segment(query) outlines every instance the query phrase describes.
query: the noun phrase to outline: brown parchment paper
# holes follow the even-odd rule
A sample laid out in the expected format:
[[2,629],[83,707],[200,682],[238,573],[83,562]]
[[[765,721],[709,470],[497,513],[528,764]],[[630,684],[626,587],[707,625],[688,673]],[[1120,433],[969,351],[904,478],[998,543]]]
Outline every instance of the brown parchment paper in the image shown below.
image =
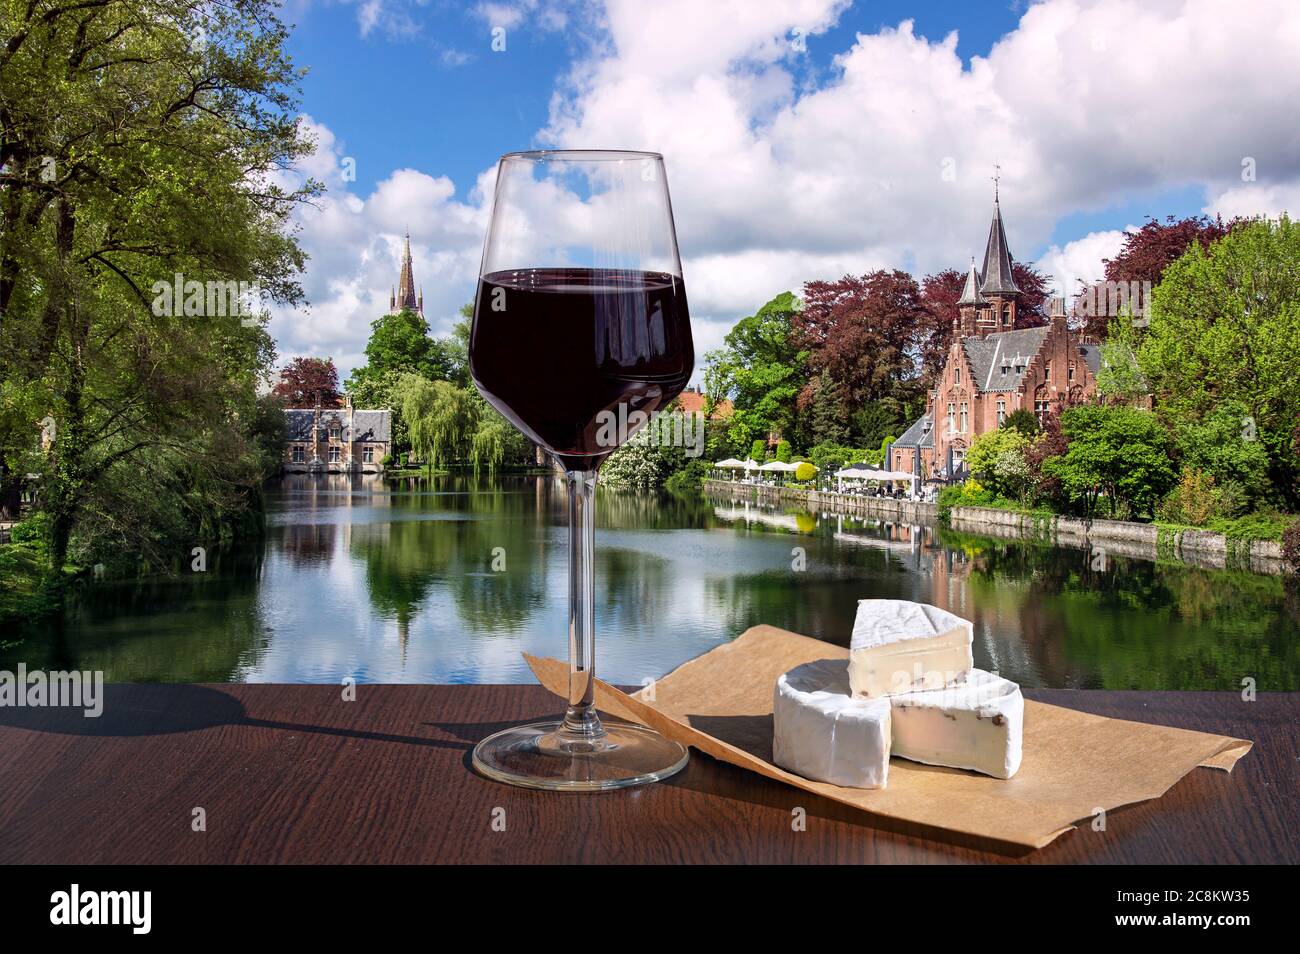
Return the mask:
[[[892,759],[886,789],[862,790],[807,780],[772,764],[772,697],[776,677],[795,666],[818,659],[847,659],[848,649],[769,626],[755,626],[631,696],[596,679],[596,704],[601,711],[647,726],[718,759],[879,816],[917,825],[939,838],[948,832],[1024,848],[1040,848],[1101,808],[1106,810],[1160,796],[1197,765],[1229,771],[1253,744],[1248,741],[1194,731],[1107,718],[1026,700],[1022,768],[1011,780],[1001,780],[969,772]],[[562,696],[568,695],[568,667],[564,662],[524,655],[542,685]]]

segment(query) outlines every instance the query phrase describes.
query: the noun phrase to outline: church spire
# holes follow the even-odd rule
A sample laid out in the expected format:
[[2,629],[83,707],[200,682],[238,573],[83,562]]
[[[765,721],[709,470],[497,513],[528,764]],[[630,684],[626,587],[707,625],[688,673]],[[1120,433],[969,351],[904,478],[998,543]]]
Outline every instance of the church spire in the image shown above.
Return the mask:
[[985,304],[986,300],[980,292],[981,280],[976,267],[974,258],[972,256],[970,267],[961,296],[956,303],[960,306],[976,306]]
[[396,310],[409,310],[422,315],[422,296],[417,297],[413,275],[409,230],[405,234],[405,244],[395,305]]
[[1020,291],[1013,278],[1012,264],[1002,220],[997,192],[997,184],[995,176],[995,201],[993,218],[986,247],[982,271],[982,281],[979,291],[986,296],[1016,296]]

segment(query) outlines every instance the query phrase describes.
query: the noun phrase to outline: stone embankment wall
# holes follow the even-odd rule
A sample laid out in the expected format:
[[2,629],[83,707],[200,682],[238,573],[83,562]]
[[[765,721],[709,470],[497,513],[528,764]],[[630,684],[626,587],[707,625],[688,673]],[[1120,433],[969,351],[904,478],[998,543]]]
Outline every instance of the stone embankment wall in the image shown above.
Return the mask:
[[[1102,558],[1109,555],[1182,562],[1189,565],[1213,568],[1235,567],[1265,574],[1280,574],[1283,568],[1280,544],[1270,541],[1239,541],[1205,530],[1170,531],[1151,524],[1106,520],[1085,521],[1077,518],[1019,513],[992,508],[960,507],[951,509],[948,520],[953,530],[1012,540],[1040,540],[1047,543],[1091,549]],[[772,504],[796,503],[813,512],[830,512],[924,524],[938,522],[938,505],[886,498],[869,498],[797,488],[762,486],[726,481],[705,481],[705,493]]]

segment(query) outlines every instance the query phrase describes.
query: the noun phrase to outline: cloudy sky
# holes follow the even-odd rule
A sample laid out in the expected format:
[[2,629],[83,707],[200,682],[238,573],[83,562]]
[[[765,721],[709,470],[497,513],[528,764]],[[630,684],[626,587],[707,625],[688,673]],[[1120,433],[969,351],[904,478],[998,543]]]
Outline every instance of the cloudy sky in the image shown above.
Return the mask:
[[371,321],[386,311],[406,227],[411,231],[415,273],[434,332],[446,332],[474,291],[496,158],[512,148],[555,147],[647,149],[665,154],[699,354],[717,345],[735,319],[807,280],[898,266],[920,276],[981,255],[991,209],[994,166],[1000,166],[1002,206],[1012,253],[1052,274],[1062,288],[1097,276],[1126,228],[1153,216],[1222,212],[1225,216],[1300,210],[1300,4],[1290,0],[1047,0],[1038,3],[850,2],[836,0],[610,0],[602,4],[521,0],[463,4],[437,0],[287,0],[294,61],[311,69],[303,88],[303,120],[316,136],[316,152],[299,170],[326,183],[328,196],[300,216],[301,238],[311,258],[304,280],[310,307],[272,312],[280,356],[332,355],[343,374],[360,362]]

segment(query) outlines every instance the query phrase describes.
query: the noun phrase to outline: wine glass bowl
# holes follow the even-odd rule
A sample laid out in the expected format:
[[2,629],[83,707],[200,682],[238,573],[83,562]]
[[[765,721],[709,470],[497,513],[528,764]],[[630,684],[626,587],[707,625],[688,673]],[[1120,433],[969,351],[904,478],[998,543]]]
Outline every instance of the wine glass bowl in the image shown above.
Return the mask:
[[595,485],[600,464],[682,391],[694,370],[694,348],[662,156],[652,153],[583,150],[510,153],[500,161],[475,304],[469,351],[472,378],[487,401],[555,459],[565,474],[569,504],[569,698],[563,719],[502,730],[479,743],[474,752],[474,767],[487,776],[525,787],[575,791],[626,787],[666,778],[686,765],[687,749],[644,726],[602,723],[594,707],[594,565]]

